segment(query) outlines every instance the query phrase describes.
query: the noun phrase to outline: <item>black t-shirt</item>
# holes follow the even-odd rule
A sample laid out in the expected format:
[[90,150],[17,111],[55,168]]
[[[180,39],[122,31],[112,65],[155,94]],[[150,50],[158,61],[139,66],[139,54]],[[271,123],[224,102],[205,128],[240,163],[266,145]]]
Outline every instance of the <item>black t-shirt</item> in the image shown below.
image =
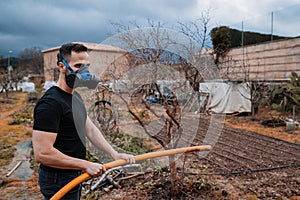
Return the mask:
[[[82,159],[86,159],[85,137],[86,139],[86,123],[87,115],[85,107],[82,99],[79,94],[75,92],[72,95],[60,89],[59,87],[54,86],[49,89],[46,92],[38,101],[35,107],[34,112],[34,122],[33,129],[43,131],[56,133],[57,135],[54,147],[63,153],[69,156]],[[51,167],[40,165],[45,169],[57,171],[63,171],[65,170],[56,169]]]

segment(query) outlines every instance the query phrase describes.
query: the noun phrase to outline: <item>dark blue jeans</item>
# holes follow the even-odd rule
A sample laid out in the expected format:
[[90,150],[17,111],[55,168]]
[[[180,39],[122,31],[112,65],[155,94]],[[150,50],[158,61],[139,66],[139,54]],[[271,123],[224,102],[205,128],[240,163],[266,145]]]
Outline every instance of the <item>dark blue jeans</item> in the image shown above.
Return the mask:
[[[77,171],[71,172],[64,172],[60,173],[54,172],[50,172],[40,168],[39,170],[39,174],[38,181],[40,186],[40,190],[44,197],[44,200],[48,200],[58,191],[64,186],[72,180],[77,177],[82,173]],[[81,192],[81,184],[80,184],[67,193],[61,200],[80,200]]]

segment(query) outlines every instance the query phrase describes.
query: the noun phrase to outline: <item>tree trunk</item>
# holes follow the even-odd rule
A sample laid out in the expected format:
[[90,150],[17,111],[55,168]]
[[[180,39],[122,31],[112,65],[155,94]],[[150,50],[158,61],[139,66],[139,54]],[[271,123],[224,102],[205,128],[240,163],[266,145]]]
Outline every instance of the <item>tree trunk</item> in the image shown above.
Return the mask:
[[175,155],[171,155],[170,157],[169,155],[169,161],[170,171],[171,175],[170,173],[171,183],[171,197],[175,197],[178,196],[179,191],[178,184],[177,170],[176,168]]

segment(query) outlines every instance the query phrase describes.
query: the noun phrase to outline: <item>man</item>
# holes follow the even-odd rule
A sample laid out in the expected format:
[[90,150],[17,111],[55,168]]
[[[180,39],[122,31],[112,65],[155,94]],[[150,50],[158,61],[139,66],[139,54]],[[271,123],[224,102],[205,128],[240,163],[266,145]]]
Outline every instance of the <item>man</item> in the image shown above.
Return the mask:
[[[35,160],[40,163],[39,176],[39,183],[41,192],[45,199],[49,199],[60,189],[66,184],[81,174],[82,171],[86,172],[93,177],[97,177],[106,171],[102,164],[86,161],[86,155],[85,140],[86,136],[98,149],[102,150],[115,159],[124,159],[129,163],[135,163],[133,155],[116,152],[112,147],[105,139],[102,134],[87,115],[84,104],[79,94],[73,90],[75,87],[84,86],[95,86],[98,82],[93,75],[89,73],[88,68],[90,64],[86,46],[75,43],[63,44],[59,50],[57,64],[59,71],[59,78],[57,84],[46,91],[46,93],[39,99],[34,110],[34,121],[32,138]],[[63,199],[80,199],[81,186],[79,185],[66,194]],[[78,79],[75,77],[82,77]]]

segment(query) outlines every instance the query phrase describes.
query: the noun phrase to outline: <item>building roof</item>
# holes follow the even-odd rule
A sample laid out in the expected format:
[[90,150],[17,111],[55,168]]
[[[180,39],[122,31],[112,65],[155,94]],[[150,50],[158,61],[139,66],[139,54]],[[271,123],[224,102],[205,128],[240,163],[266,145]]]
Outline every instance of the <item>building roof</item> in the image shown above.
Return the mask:
[[[78,42],[73,42],[76,43],[82,44],[87,47],[89,51],[95,50],[98,51],[115,52],[127,52],[123,49],[119,48],[120,47],[105,44],[97,43]],[[44,53],[55,51],[57,51],[60,47],[61,46],[56,46],[58,47],[55,47],[41,51]]]

